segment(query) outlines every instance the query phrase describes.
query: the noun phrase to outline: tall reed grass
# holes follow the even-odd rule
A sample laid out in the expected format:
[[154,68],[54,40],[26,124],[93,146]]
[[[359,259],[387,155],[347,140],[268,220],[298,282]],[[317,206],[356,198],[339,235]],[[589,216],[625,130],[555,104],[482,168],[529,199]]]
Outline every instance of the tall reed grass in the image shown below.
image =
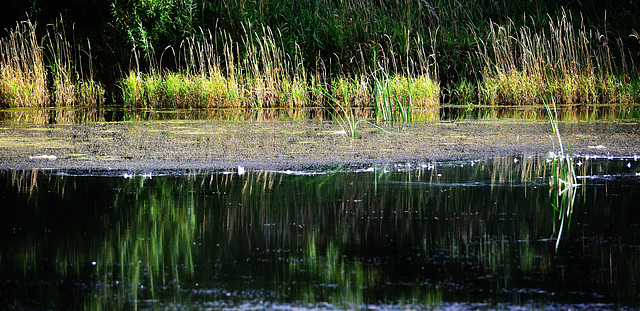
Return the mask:
[[47,73],[45,67],[44,56],[41,42],[36,35],[36,26],[29,21],[18,23],[16,28],[9,31],[9,36],[0,40],[0,105],[15,107],[42,107],[48,104],[49,91],[47,87]]
[[481,99],[490,104],[542,104],[544,99],[553,99],[561,104],[627,102],[637,95],[632,91],[628,73],[618,71],[614,65],[611,44],[606,36],[593,29],[587,29],[582,22],[579,28],[574,28],[572,16],[564,12],[556,19],[549,18],[547,28],[539,31],[535,24],[518,27],[512,22],[504,26],[490,22],[489,38],[483,39],[478,38],[479,54],[483,62],[483,78],[479,90]]
[[[219,108],[238,107],[254,107],[258,108],[281,107],[304,107],[308,106],[306,73],[297,56],[290,58],[276,45],[273,33],[267,27],[257,31],[248,32],[241,42],[236,42],[223,32],[215,34],[204,30],[197,36],[190,37],[182,43],[177,53],[172,51],[177,67],[181,69],[176,72],[165,70],[158,65],[151,66],[146,73],[139,69],[133,70],[120,82],[125,103],[129,105],[157,108],[168,107],[215,107]],[[224,42],[218,43],[218,38]],[[238,47],[243,45],[243,51]]]
[[315,72],[307,72],[300,48],[293,55],[286,53],[279,43],[280,36],[265,26],[255,30],[247,27],[241,41],[236,41],[223,31],[215,32],[205,31],[184,41],[177,50],[167,49],[157,59],[173,56],[178,71],[171,71],[161,68],[162,61],[152,64],[145,72],[138,68],[132,69],[121,81],[122,97],[127,105],[155,108],[174,107],[178,108],[193,107],[227,108],[232,107],[273,108],[330,107],[346,113],[352,108],[377,107],[377,111],[387,112],[379,119],[392,120],[410,120],[412,107],[432,107],[438,105],[439,85],[430,77],[435,77],[435,57],[421,54],[424,59],[432,58],[425,63],[407,57],[403,68],[407,74],[398,73],[391,76],[392,69],[388,59],[380,59],[387,64],[374,72],[363,65],[358,74],[343,73],[332,76],[320,58]]
[[[57,23],[48,28],[43,36],[38,35],[36,25],[28,21],[18,24],[16,28],[10,31],[8,37],[0,40],[0,52],[2,56],[0,63],[0,105],[11,107],[42,107],[52,105],[60,107],[83,105],[101,105],[105,99],[105,91],[103,86],[93,78],[93,68],[90,44],[87,40],[87,51],[82,50],[69,41],[60,19]],[[82,65],[82,54],[89,64],[86,70]]]
[[[45,44],[49,52],[48,54],[50,59],[49,66],[52,79],[52,96],[51,101],[56,106],[61,107],[83,105],[90,105],[94,106],[103,104],[105,99],[105,91],[103,86],[94,80],[91,50],[91,46],[89,40],[87,40],[87,49],[85,52],[68,40],[62,20],[59,20],[47,30],[46,39]],[[84,54],[88,64],[86,74],[82,62],[82,55]]]
[[[375,109],[378,120],[406,120],[421,107],[432,107],[438,102],[457,104],[541,104],[538,95],[554,98],[559,104],[629,102],[640,100],[639,56],[640,41],[633,18],[640,10],[633,2],[620,4],[620,12],[597,10],[617,5],[595,1],[572,2],[562,6],[554,1],[401,0],[397,1],[331,0],[299,1],[285,4],[281,1],[205,0],[198,2],[179,0],[169,6],[176,9],[167,11],[165,1],[108,1],[98,4],[107,15],[100,19],[114,31],[98,35],[96,53],[100,54],[102,72],[98,75],[119,84],[126,105],[153,107],[285,107],[332,106],[334,99],[358,107],[363,105]],[[69,41],[64,28],[54,25],[42,36],[29,41],[25,25],[3,40],[4,76],[16,77],[3,79],[3,101],[39,103],[51,101],[61,106],[84,101],[102,102],[89,94],[103,93],[91,70],[91,49],[88,43],[76,44],[73,35]],[[39,52],[44,73],[23,68],[25,62],[35,64]],[[332,96],[319,96],[318,87],[327,90]],[[24,79],[46,81],[27,86]],[[14,91],[36,89],[49,89],[45,92]],[[43,100],[24,99],[27,93]],[[13,59],[25,60],[14,65]],[[24,52],[28,45],[33,52]],[[356,89],[358,96],[350,95]]]

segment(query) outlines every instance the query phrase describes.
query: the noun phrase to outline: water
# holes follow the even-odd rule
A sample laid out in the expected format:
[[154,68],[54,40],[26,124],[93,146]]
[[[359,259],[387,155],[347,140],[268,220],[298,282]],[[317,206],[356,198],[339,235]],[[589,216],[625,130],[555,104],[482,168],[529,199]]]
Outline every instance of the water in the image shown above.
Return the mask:
[[3,216],[0,222],[0,305],[18,309],[284,309],[506,309],[518,307],[548,309],[602,309],[640,307],[640,176],[640,163],[635,159],[579,158],[578,174],[584,185],[578,189],[569,226],[564,231],[558,249],[554,248],[560,224],[551,204],[554,193],[549,191],[549,166],[544,158],[520,156],[474,161],[399,164],[370,167],[345,167],[295,172],[181,171],[0,171],[0,194]]
[[[249,120],[253,121],[270,120],[304,120],[308,119],[331,120],[334,113],[324,108],[276,109],[205,109],[170,109],[158,110],[138,108],[124,108],[120,106],[106,106],[102,107],[54,108],[24,108],[0,109],[0,123],[9,125],[18,124],[48,125],[53,124],[73,124],[93,122],[110,122],[160,120]],[[424,121],[509,118],[535,120],[548,120],[545,106],[458,106],[445,106],[412,110],[411,119],[418,121]],[[568,105],[558,106],[558,120],[573,121],[596,120],[640,120],[640,105],[636,104],[614,105]],[[376,119],[374,108],[355,108],[353,112],[355,118]]]

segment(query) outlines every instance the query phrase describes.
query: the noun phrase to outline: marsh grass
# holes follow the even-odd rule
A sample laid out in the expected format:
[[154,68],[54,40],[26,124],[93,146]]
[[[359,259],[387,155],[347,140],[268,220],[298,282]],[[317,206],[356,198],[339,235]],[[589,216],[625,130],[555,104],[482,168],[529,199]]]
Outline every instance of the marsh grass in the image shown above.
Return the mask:
[[[552,175],[550,181],[552,201],[551,205],[558,216],[559,224],[555,247],[557,251],[565,226],[565,221],[567,228],[569,228],[575,200],[577,189],[580,185],[577,180],[573,158],[568,143],[566,153],[565,151],[561,135],[558,126],[558,117],[555,100],[551,100],[552,104],[550,106],[547,101],[543,99],[544,106],[547,112],[548,118],[559,147],[559,153],[555,154],[555,142],[551,166]],[[556,224],[554,217],[554,229]]]
[[184,41],[175,57],[177,66],[183,69],[176,72],[164,70],[158,66],[152,66],[146,74],[134,69],[120,81],[124,102],[129,105],[159,108],[167,107],[250,108],[264,108],[281,107],[286,108],[307,107],[310,101],[307,95],[307,77],[298,57],[286,55],[276,44],[274,35],[268,27],[255,31],[247,32],[242,41],[243,51],[239,49],[240,44],[222,31],[215,35],[205,31]]
[[395,121],[411,121],[416,119],[415,110],[439,106],[439,97],[440,91],[439,84],[426,76],[410,77],[396,76],[390,77],[382,74],[382,78],[375,78],[375,99],[376,117],[378,120]]
[[506,25],[491,23],[489,35],[486,40],[478,38],[479,54],[484,63],[483,80],[480,86],[480,96],[483,101],[492,104],[540,104],[543,98],[552,98],[560,104],[590,103],[607,103],[623,100],[627,100],[633,96],[629,90],[629,83],[620,79],[616,69],[613,64],[612,50],[605,34],[600,34],[597,30],[587,29],[581,21],[579,28],[574,28],[572,16],[564,12],[555,20],[549,17],[547,29],[538,30],[535,24],[518,27],[512,22]]
[[363,107],[353,106],[354,98],[352,95],[353,88],[357,88],[358,82],[353,82],[339,81],[333,86],[338,85],[338,90],[330,90],[326,88],[321,84],[316,84],[315,88],[310,89],[311,93],[316,95],[314,97],[319,99],[324,103],[322,106],[335,122],[339,125],[341,129],[340,133],[348,137],[354,138],[358,136],[358,126],[361,124],[367,124],[387,134],[391,134],[379,126],[366,119],[359,117],[363,114],[357,111]]
[[[52,104],[60,107],[82,105],[101,105],[105,99],[105,91],[103,86],[93,78],[93,71],[91,49],[88,41],[86,51],[68,41],[61,19],[46,30],[46,34],[40,38],[37,34],[35,25],[28,21],[22,23],[9,33],[9,37],[1,40],[0,51],[2,58],[0,65],[0,103],[10,107],[44,107]],[[82,53],[89,64],[85,73],[82,64]]]
[[[411,112],[419,108],[423,91],[428,94],[430,86],[416,86],[426,78],[443,89],[439,101],[448,104],[540,104],[539,94],[555,98],[558,104],[632,102],[639,100],[638,67],[640,40],[634,18],[640,11],[633,1],[617,4],[600,1],[574,1],[563,6],[553,1],[404,0],[400,1],[324,0],[284,2],[280,1],[202,0],[196,4],[192,1],[119,1],[96,4],[105,15],[95,19],[105,21],[94,29],[112,28],[96,36],[96,59],[102,59],[100,76],[121,86],[125,104],[152,107],[307,107],[321,103],[312,90],[319,82],[337,98],[343,96],[333,83],[359,83],[345,87],[368,90],[352,103],[377,108],[379,120],[401,121],[411,119]],[[45,36],[29,41],[25,22],[3,41],[3,61],[4,72],[2,98],[5,103],[47,105],[49,100],[62,106],[92,99],[90,93],[100,94],[101,83],[93,78],[90,45],[83,39],[78,45],[70,27],[46,26]],[[36,3],[33,10],[43,10],[41,16],[53,8]],[[82,30],[77,33],[94,35],[102,30]],[[43,69],[29,70],[23,67],[39,63]],[[129,79],[131,70],[138,76],[139,83]],[[73,10],[64,14],[74,22]],[[77,99],[79,84],[83,84],[82,95]],[[32,53],[20,48],[32,45]],[[12,44],[17,37],[25,43]]]
[[44,56],[41,42],[36,35],[36,25],[27,21],[18,24],[16,28],[9,31],[9,36],[0,40],[0,105],[12,107],[42,107],[48,104],[49,91],[47,87],[47,73],[45,67]]
[[383,81],[376,77],[364,66],[354,75],[346,74],[330,75],[326,66],[318,59],[318,69],[311,74],[306,71],[301,51],[297,50],[293,55],[286,53],[279,42],[282,36],[265,27],[253,29],[247,26],[244,34],[238,42],[224,32],[213,33],[206,30],[184,41],[178,50],[166,49],[159,58],[168,57],[165,52],[170,51],[178,68],[177,72],[164,70],[158,65],[152,65],[145,74],[139,69],[132,69],[121,81],[122,97],[127,105],[154,108],[179,108],[196,107],[219,108],[287,108],[324,107],[339,111],[338,115],[356,117],[349,112],[354,108],[375,107],[376,102],[384,103],[389,114],[385,120],[412,120],[411,111],[412,107],[433,107],[439,104],[439,84],[431,79],[426,70],[433,72],[434,60],[429,64],[411,61],[411,66],[418,74],[412,76],[398,74],[390,78],[388,59],[386,69],[377,71],[385,77]]

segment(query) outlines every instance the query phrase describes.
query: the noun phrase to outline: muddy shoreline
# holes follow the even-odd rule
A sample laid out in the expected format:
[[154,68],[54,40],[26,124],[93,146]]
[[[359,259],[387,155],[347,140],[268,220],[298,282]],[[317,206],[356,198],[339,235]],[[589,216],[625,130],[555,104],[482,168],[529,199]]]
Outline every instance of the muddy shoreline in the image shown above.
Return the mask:
[[[381,125],[383,131],[367,124],[358,124],[356,139],[339,134],[341,128],[336,122],[320,121],[263,121],[259,122],[219,121],[158,121],[112,122],[66,125],[34,126],[0,125],[0,169],[136,170],[232,169],[242,165],[245,169],[262,170],[297,169],[344,165],[360,166],[380,163],[423,162],[466,159],[484,159],[497,156],[546,154],[553,149],[554,136],[547,121],[501,119]],[[640,153],[640,123],[634,122],[591,121],[560,123],[560,130],[564,141],[570,145],[574,155],[619,156],[630,157]]]

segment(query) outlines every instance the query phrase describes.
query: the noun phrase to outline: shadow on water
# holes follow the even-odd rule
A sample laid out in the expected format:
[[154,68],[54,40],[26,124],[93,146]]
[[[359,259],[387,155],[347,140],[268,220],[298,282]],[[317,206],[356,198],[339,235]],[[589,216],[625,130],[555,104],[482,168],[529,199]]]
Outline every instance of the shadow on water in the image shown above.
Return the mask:
[[[31,124],[38,125],[61,124],[73,124],[93,122],[143,121],[162,120],[232,120],[253,121],[276,120],[332,120],[332,111],[322,108],[280,109],[171,109],[165,110],[135,109],[107,107],[86,107],[73,109],[43,108],[33,109],[21,108],[0,110],[0,123],[11,124]],[[412,111],[411,119],[417,121],[455,120],[509,118],[535,120],[548,120],[544,106],[444,106],[439,108],[416,109]],[[640,105],[571,105],[558,108],[559,120],[573,121],[580,120],[621,120],[640,119]],[[353,114],[356,119],[376,119],[375,112],[372,108],[354,108]]]
[[516,306],[531,308],[608,308],[640,305],[640,212],[637,208],[640,192],[640,164],[633,159],[581,158],[576,171],[584,185],[577,190],[571,225],[564,233],[557,252],[555,246],[558,231],[546,158],[519,156],[476,161],[400,164],[301,172],[229,171],[134,172],[0,171],[0,193],[4,214],[2,219],[0,304],[19,309],[44,308],[62,309],[179,308],[317,308],[324,309],[347,308],[508,308]]

